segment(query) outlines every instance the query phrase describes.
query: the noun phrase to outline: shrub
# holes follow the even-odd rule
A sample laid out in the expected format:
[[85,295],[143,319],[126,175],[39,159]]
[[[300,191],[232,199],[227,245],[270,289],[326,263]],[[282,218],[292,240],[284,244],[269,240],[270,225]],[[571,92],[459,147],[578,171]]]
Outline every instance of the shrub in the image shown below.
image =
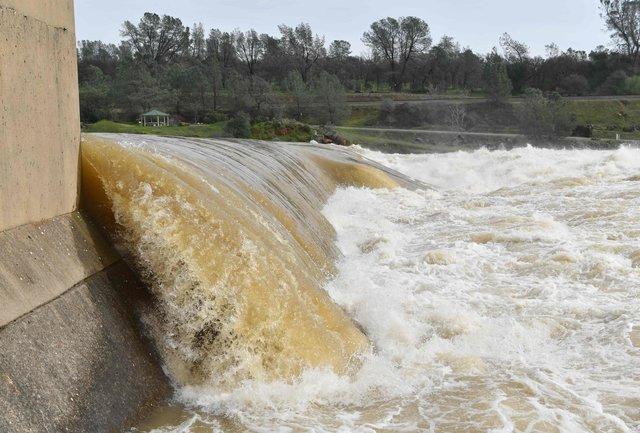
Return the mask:
[[610,75],[600,87],[599,92],[602,95],[620,95],[625,93],[627,88],[627,84],[628,76],[624,71],[618,70]]
[[393,116],[394,110],[394,103],[389,99],[385,99],[381,104],[379,112],[379,120],[380,124],[385,125],[394,125],[395,121]]
[[225,132],[237,138],[249,138],[251,135],[251,127],[250,116],[246,113],[241,111],[236,114],[225,126]]
[[640,75],[635,75],[633,76],[628,78],[625,84],[627,94],[637,95],[640,95]]
[[314,137],[314,132],[310,126],[300,122],[289,120],[274,120],[256,123],[252,128],[251,135],[252,138],[262,140],[273,140],[295,142],[308,142]]
[[584,76],[577,74],[571,74],[563,79],[561,83],[563,94],[570,96],[582,96],[588,94],[589,90],[589,85],[588,81]]
[[521,109],[520,118],[521,129],[524,134],[533,138],[555,138],[567,136],[574,130],[576,122],[575,115],[570,112],[565,102],[559,94],[554,92],[546,95],[538,89],[527,89],[525,93],[525,100]]

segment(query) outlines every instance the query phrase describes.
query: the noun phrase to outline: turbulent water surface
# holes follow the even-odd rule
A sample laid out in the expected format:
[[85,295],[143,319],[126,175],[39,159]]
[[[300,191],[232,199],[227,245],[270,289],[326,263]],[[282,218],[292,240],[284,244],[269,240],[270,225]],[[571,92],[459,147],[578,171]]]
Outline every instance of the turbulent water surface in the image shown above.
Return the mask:
[[[192,316],[183,317],[171,311],[173,299],[165,299],[164,316],[176,315],[160,331],[174,335],[167,342],[184,362],[195,359],[198,380],[176,380],[176,403],[133,430],[141,432],[296,431],[334,432],[414,431],[435,432],[640,432],[640,150],[624,147],[616,151],[521,149],[426,155],[387,155],[355,147],[351,151],[422,182],[393,188],[395,182],[328,181],[317,212],[299,207],[291,196],[282,200],[289,212],[309,212],[313,227],[327,220],[314,245],[321,243],[324,234],[329,245],[318,255],[335,260],[335,267],[322,274],[306,261],[281,230],[238,236],[253,243],[245,254],[274,252],[273,266],[256,264],[253,273],[275,269],[279,279],[287,266],[292,270],[283,289],[263,275],[256,284],[266,281],[272,302],[294,304],[316,298],[313,308],[297,307],[296,319],[273,317],[273,328],[261,328],[269,317],[253,321],[268,337],[257,341],[237,324],[247,303],[229,299],[254,276],[223,280],[209,277],[207,290],[224,290],[222,280],[235,288],[224,303],[232,312],[223,311],[219,332],[236,335],[247,347],[224,350],[209,341],[217,356],[190,354],[178,337],[198,335],[219,307],[215,300],[198,295],[209,307],[203,310],[186,301]],[[203,143],[189,145],[198,154],[175,150],[185,143],[163,141],[137,145],[162,156],[165,164],[188,164],[218,192],[224,176],[207,174],[206,158],[219,158],[219,146]],[[158,185],[135,177],[126,188],[140,188],[134,197],[166,204],[172,194],[185,197],[184,190],[158,192]],[[116,213],[135,241],[154,238],[148,248],[164,248],[156,234],[132,231],[158,228],[129,221],[121,208]],[[258,226],[275,224],[273,206],[255,208]],[[284,155],[311,170],[308,156],[286,147]],[[319,277],[318,291],[309,283],[311,295],[298,293],[297,282]],[[202,377],[202,362],[212,363],[226,361],[224,369],[206,364],[213,375]],[[171,291],[175,280],[165,276],[156,290]],[[281,232],[283,238],[264,245],[255,240]],[[324,353],[337,344],[340,350],[330,355],[309,352],[316,343]],[[336,179],[336,166],[316,165]],[[292,344],[275,351],[259,344]],[[318,321],[317,310],[331,308],[323,320]],[[195,331],[184,322],[199,316]],[[286,332],[312,339],[302,344]],[[352,358],[345,369],[334,368],[343,364],[347,352]],[[320,355],[331,362],[316,363],[308,361]],[[293,370],[279,356],[295,359]],[[231,367],[233,380],[217,380],[216,375],[228,376]],[[325,333],[326,321],[334,324],[334,332]],[[300,236],[310,240],[314,235],[299,229]],[[223,218],[221,214],[204,214],[203,218]],[[306,274],[295,267],[312,266]],[[291,177],[289,185],[306,180]],[[163,212],[158,203],[149,212]],[[272,307],[269,314],[285,314]]]

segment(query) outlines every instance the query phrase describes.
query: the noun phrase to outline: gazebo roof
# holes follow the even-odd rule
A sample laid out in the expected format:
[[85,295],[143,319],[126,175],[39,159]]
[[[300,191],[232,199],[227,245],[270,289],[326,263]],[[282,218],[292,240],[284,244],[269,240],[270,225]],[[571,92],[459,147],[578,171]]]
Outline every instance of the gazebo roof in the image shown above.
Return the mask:
[[142,116],[149,117],[166,116],[170,116],[170,115],[161,111],[155,109],[143,114],[142,115]]

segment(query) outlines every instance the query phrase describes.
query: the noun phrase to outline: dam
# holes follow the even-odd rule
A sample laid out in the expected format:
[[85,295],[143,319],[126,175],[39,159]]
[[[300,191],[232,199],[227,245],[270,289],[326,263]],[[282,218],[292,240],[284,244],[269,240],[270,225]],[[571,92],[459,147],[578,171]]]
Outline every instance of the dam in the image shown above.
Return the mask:
[[80,134],[72,0],[0,0],[0,397],[0,432],[143,433],[193,433],[263,431],[483,433],[487,432],[632,433],[640,430],[640,149],[629,144],[605,150],[521,146],[510,150],[485,148],[439,154],[387,154],[356,146],[111,134]]

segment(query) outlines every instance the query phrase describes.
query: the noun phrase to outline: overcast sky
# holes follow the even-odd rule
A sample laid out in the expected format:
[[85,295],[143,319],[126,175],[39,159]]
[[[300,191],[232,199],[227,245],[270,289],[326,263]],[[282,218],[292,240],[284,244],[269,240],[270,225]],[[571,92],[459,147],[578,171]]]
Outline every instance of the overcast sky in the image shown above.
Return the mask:
[[485,53],[498,44],[498,37],[505,32],[529,45],[533,54],[544,54],[546,44],[555,41],[563,50],[570,47],[588,51],[599,45],[609,45],[609,39],[599,14],[598,0],[330,0],[298,1],[292,0],[76,0],[77,39],[102,40],[106,42],[118,42],[122,22],[129,20],[137,23],[144,12],[148,11],[175,16],[181,19],[185,25],[191,26],[194,22],[202,22],[206,29],[215,28],[226,30],[255,28],[261,33],[278,34],[277,24],[294,25],[302,21],[310,23],[315,32],[326,36],[327,43],[335,39],[345,39],[352,43],[354,54],[361,54],[365,49],[359,38],[372,22],[387,16],[417,16],[427,21],[435,42],[443,35],[451,35],[464,47],[471,47],[474,51]]

